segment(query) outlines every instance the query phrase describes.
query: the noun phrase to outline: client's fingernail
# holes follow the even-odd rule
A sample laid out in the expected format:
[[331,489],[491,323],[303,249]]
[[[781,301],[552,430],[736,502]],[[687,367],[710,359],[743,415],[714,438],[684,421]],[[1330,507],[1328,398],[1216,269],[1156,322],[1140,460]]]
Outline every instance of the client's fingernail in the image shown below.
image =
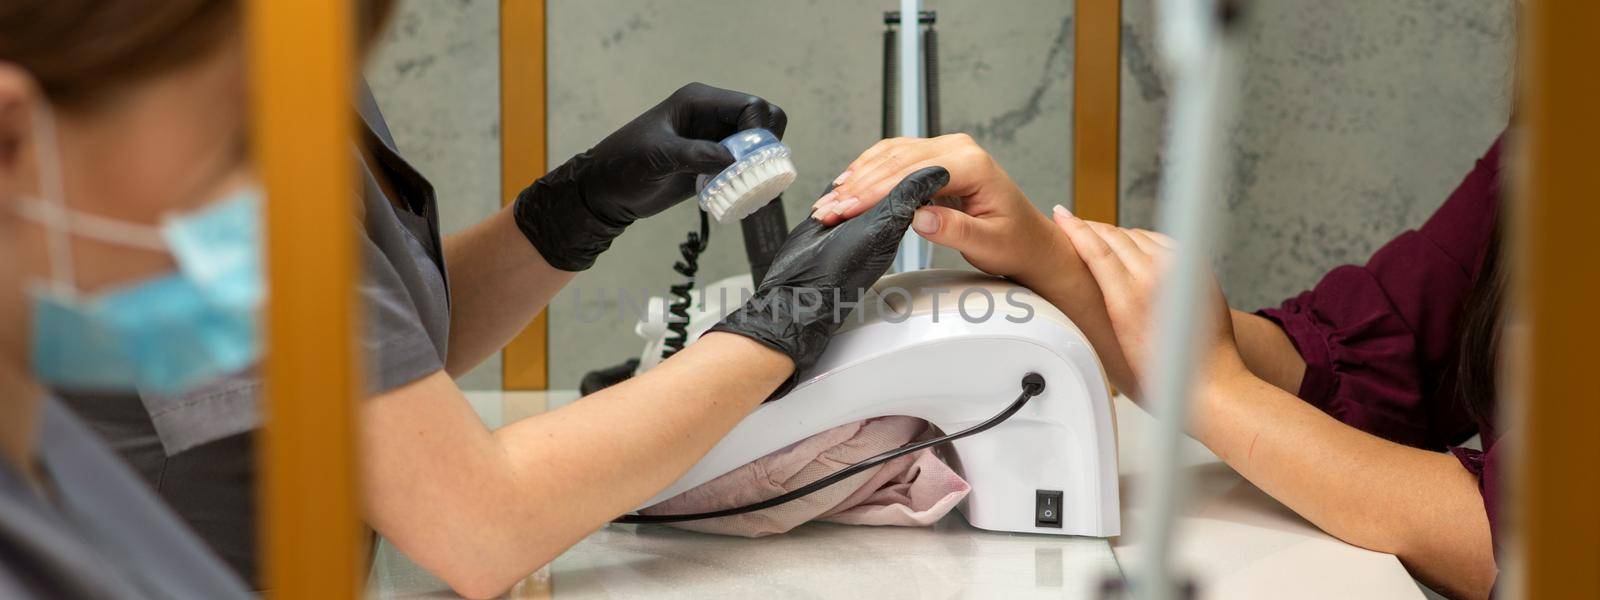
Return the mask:
[[936,214],[930,210],[919,210],[915,212],[911,225],[914,230],[921,234],[932,234],[937,232],[939,228],[939,220]]
[[812,217],[818,220],[822,220],[825,215],[832,213],[832,209],[836,202],[830,200],[828,203],[823,203],[814,210]]
[[855,207],[859,202],[859,198],[852,197],[836,204],[832,208],[832,212],[837,215],[844,215],[845,212]]
[[814,210],[828,203],[835,201],[837,197],[837,192],[830,191],[818,199],[813,205]]
[[1059,204],[1053,205],[1053,214],[1058,216],[1065,217],[1069,217],[1074,216],[1065,207]]
[[836,186],[841,184],[848,179],[848,177],[852,174],[852,170],[846,170],[835,178],[832,183]]

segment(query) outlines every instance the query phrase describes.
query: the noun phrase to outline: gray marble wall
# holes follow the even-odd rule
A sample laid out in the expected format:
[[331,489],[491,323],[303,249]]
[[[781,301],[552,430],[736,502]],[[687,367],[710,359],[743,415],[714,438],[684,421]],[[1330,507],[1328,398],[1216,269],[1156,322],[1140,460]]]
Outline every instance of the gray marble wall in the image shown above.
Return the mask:
[[[689,80],[760,94],[784,107],[791,120],[786,140],[795,153],[800,176],[785,199],[791,224],[804,217],[811,202],[850,160],[880,137],[882,11],[895,2],[760,0],[686,2],[679,0],[553,0],[549,5],[551,160],[579,152]],[[1043,205],[1067,200],[1070,188],[1071,3],[1054,0],[1009,0],[990,2],[926,2],[939,12],[945,129],[973,132]],[[696,224],[694,205],[688,203],[629,229],[591,271],[582,274],[554,305],[551,324],[553,386],[573,387],[585,371],[637,355],[643,343],[632,334],[632,321],[579,319],[574,314],[618,314],[615,288],[655,290],[657,295],[682,278],[670,269],[677,256],[676,246]],[[707,282],[747,271],[739,228],[714,225],[710,249],[700,264]],[[935,263],[949,267],[962,264],[959,255],[939,253]]]
[[[1418,224],[1438,205],[1505,124],[1509,98],[1510,0],[1276,0],[1255,2],[1249,33],[1249,62],[1242,123],[1231,139],[1238,156],[1228,206],[1233,221],[1218,271],[1235,306],[1268,304],[1309,285],[1332,265],[1360,260],[1395,233]],[[550,156],[555,162],[584,149],[685,82],[696,80],[764,95],[787,109],[800,177],[788,196],[791,223],[853,156],[876,140],[879,130],[880,12],[895,3],[836,0],[549,0]],[[945,130],[970,132],[1000,160],[1040,207],[1070,202],[1071,3],[1062,0],[926,1],[939,11]],[[497,4],[494,0],[408,0],[367,71],[402,149],[439,186],[445,229],[454,232],[498,207]],[[573,388],[584,371],[634,356],[640,347],[629,320],[579,318],[579,314],[617,314],[616,288],[662,291],[679,278],[670,268],[683,235],[696,225],[693,207],[686,205],[631,228],[593,269],[583,274],[551,307],[552,385]],[[1160,160],[1158,149],[1168,88],[1157,64],[1150,2],[1124,0],[1122,199],[1125,223],[1151,226]],[[712,280],[745,271],[738,227],[716,225],[701,273]],[[468,388],[498,388],[498,360],[463,379]],[[941,251],[935,264],[957,267],[961,258]]]
[[[1227,206],[1232,224],[1220,249],[1218,273],[1231,304],[1242,309],[1271,305],[1310,286],[1334,265],[1364,261],[1373,250],[1405,229],[1419,226],[1456,186],[1508,122],[1514,33],[1511,0],[1263,0],[1252,3],[1241,120],[1231,139],[1234,157]],[[1160,158],[1158,148],[1168,90],[1158,67],[1150,3],[1130,0],[1124,3],[1122,201],[1124,223],[1145,227],[1153,225]]]

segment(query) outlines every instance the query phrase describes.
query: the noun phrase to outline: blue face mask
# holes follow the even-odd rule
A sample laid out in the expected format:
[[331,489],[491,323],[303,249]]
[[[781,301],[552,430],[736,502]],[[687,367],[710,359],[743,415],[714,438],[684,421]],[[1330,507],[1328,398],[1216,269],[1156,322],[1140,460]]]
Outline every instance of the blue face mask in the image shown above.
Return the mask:
[[[265,296],[262,272],[260,222],[261,193],[251,187],[195,212],[169,218],[158,228],[69,211],[61,200],[59,175],[52,163],[42,174],[44,196],[23,213],[43,223],[49,234],[52,282],[32,288],[32,361],[35,374],[48,385],[77,390],[131,390],[160,394],[177,394],[255,363],[261,352],[259,312]],[[79,294],[72,271],[70,234],[127,246],[165,250],[175,258],[178,271],[90,296]],[[54,141],[44,134],[40,141]]]

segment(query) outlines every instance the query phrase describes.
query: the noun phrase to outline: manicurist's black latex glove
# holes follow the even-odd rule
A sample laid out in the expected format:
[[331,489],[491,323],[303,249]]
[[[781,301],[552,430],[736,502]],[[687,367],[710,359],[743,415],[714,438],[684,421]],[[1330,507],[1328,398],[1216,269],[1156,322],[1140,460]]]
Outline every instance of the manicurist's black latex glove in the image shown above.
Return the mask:
[[732,134],[751,128],[766,128],[781,139],[787,123],[783,110],[756,96],[692,82],[595,145],[552,171],[518,194],[514,215],[519,228],[551,266],[566,271],[582,271],[590,265],[631,222],[660,212],[694,195],[697,175],[715,175],[735,160],[718,142]]
[[795,373],[771,397],[782,397],[798,382],[800,375],[814,365],[850,311],[840,307],[853,307],[890,266],[917,208],[927,204],[949,181],[949,173],[942,167],[927,167],[908,176],[868,212],[830,228],[810,217],[792,231],[766,276],[748,302],[711,329],[743,335],[788,355],[795,363]]

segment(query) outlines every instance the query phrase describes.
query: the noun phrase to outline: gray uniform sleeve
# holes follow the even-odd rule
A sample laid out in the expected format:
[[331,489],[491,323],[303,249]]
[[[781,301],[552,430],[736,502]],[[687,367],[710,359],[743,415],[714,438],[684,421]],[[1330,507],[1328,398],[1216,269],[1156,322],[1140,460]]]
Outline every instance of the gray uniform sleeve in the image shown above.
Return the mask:
[[[358,287],[365,331],[361,338],[367,365],[367,392],[371,395],[378,395],[414,382],[443,369],[443,358],[425,320],[412,293],[419,285],[408,288],[406,278],[420,275],[414,270],[403,275],[397,267],[410,266],[419,269],[436,269],[431,262],[415,263],[416,256],[392,257],[384,252],[372,236],[362,235],[360,239],[364,276]],[[406,235],[403,230],[391,230],[393,234]],[[372,215],[371,219],[378,220],[387,215]],[[438,315],[428,315],[434,320],[442,318]],[[400,248],[389,249],[406,251],[402,243]],[[447,323],[448,317],[446,313],[442,317]]]

